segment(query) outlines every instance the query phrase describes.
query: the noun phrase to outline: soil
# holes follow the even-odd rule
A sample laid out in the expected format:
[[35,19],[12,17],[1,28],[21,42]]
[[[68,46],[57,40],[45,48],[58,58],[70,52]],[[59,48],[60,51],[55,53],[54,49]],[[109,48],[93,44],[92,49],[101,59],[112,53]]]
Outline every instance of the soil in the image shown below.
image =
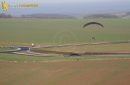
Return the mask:
[[129,82],[130,76],[130,58],[129,60],[125,59],[127,60],[117,59],[119,60],[101,60],[95,61],[97,60],[87,61],[68,61],[42,62],[12,62],[0,61],[0,85],[130,85],[130,80]]

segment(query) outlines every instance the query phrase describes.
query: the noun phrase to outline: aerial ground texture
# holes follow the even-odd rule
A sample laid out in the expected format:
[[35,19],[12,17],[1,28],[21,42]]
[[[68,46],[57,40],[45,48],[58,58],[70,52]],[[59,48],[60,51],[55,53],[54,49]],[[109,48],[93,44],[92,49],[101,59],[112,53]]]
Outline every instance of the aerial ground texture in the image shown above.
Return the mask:
[[97,60],[79,61],[71,61],[47,62],[30,62],[22,63],[24,62],[19,63],[15,62],[6,62],[4,61],[0,62],[0,85],[130,85],[130,80],[129,82],[130,76],[130,60],[122,60],[118,59],[120,60]]
[[[29,56],[25,55],[7,54],[2,53],[0,56],[0,85],[130,85],[130,55],[114,55],[116,56],[110,55],[111,56],[105,55],[97,55],[91,56],[93,55],[73,56],[54,55],[44,56]],[[107,42],[113,42],[128,41],[128,43],[115,44],[95,45],[81,45],[76,46],[46,48],[46,50],[53,51],[75,52],[79,53],[92,52],[121,52],[125,53],[130,52],[130,42],[129,44],[130,36],[130,19],[87,19],[75,20],[77,19],[71,20],[60,20],[28,19],[17,19],[0,19],[0,51],[13,50],[17,48],[9,48],[11,47],[28,46],[30,47],[33,43],[37,46],[48,46],[52,45],[56,46],[70,44],[82,44],[87,43],[92,44],[90,43]],[[91,26],[87,28],[81,28],[84,24],[91,21],[96,21],[101,23],[104,25],[104,29],[97,26]],[[38,51],[39,50],[43,52],[44,48],[32,49]],[[93,36],[96,39],[92,39]]]

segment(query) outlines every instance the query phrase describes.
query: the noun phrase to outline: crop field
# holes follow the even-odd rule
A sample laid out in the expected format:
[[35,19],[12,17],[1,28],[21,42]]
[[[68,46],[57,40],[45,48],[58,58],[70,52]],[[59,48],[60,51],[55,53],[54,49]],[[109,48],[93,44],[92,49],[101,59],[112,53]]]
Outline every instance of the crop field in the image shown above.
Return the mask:
[[129,78],[130,80],[130,60],[92,60],[88,61],[66,61],[60,62],[32,62],[28,63],[6,62],[0,62],[0,84],[3,85],[129,85],[130,83]]
[[[75,53],[96,52],[105,52],[130,53],[130,19],[64,19],[66,20],[60,19],[30,19],[13,18],[11,19],[0,19],[0,52],[8,50],[14,50],[18,47],[26,46],[31,48],[31,50],[35,51],[39,50],[44,52],[44,50],[49,51],[73,52]],[[130,85],[130,55],[94,55],[72,56],[68,56],[53,54],[55,55],[41,56],[30,56],[26,55],[10,54],[0,53],[0,85]],[[86,23],[92,21],[96,21],[102,23],[104,26],[104,28],[95,25],[84,28],[82,26]],[[31,47],[33,42],[34,44],[36,47]],[[99,44],[104,42],[108,44]],[[114,43],[116,42],[122,42],[120,43]]]
[[[55,44],[78,43],[96,42],[109,41],[116,41],[129,40],[130,38],[130,28],[129,30],[130,24],[130,20],[124,19],[92,19],[68,20],[51,20],[33,19],[0,19],[0,42],[2,43],[4,42],[8,44],[8,43],[15,44],[19,43],[24,44],[31,44],[32,42],[36,44]],[[82,28],[82,26],[86,23],[91,21],[96,21],[102,23],[104,26],[104,28],[102,28],[98,26],[90,26],[86,28]],[[93,37],[97,38],[94,40],[90,39]]]

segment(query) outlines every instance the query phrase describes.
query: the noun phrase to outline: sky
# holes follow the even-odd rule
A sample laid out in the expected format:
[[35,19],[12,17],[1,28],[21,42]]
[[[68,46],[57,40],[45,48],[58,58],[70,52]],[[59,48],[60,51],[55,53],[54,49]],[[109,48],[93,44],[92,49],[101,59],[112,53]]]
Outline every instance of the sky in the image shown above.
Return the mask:
[[0,0],[1,1],[14,2],[20,3],[25,2],[35,2],[38,3],[36,2],[41,3],[43,4],[44,3],[87,3],[94,2],[92,3],[99,2],[117,2],[115,3],[120,2],[130,2],[130,0]]
[[[89,14],[93,13],[108,12],[112,12],[117,11],[115,12],[122,11],[130,11],[130,0],[0,0],[0,1],[4,1],[8,2],[8,4],[12,7],[9,7],[9,9],[8,13],[14,15],[32,14],[43,13],[50,13],[67,14]],[[27,8],[17,7],[13,7],[13,5],[21,4],[24,3],[32,3],[40,5],[38,6],[40,7],[32,8]],[[3,12],[1,8],[0,7],[0,12]]]
[[[127,2],[130,2],[129,0],[52,0],[54,1],[50,0],[46,0],[48,1],[45,1],[45,3],[97,3],[102,2],[100,3],[105,2],[125,2],[123,1]],[[40,1],[43,2],[44,4],[44,1]]]

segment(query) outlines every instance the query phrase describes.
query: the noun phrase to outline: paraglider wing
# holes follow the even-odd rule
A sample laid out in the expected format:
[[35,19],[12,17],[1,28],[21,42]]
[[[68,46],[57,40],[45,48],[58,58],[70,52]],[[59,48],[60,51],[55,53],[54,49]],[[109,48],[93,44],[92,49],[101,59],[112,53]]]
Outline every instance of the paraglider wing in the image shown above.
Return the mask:
[[88,23],[84,25],[83,24],[83,28],[85,28],[87,26],[95,24],[100,26],[103,27],[104,27],[101,23],[95,22],[90,22]]

